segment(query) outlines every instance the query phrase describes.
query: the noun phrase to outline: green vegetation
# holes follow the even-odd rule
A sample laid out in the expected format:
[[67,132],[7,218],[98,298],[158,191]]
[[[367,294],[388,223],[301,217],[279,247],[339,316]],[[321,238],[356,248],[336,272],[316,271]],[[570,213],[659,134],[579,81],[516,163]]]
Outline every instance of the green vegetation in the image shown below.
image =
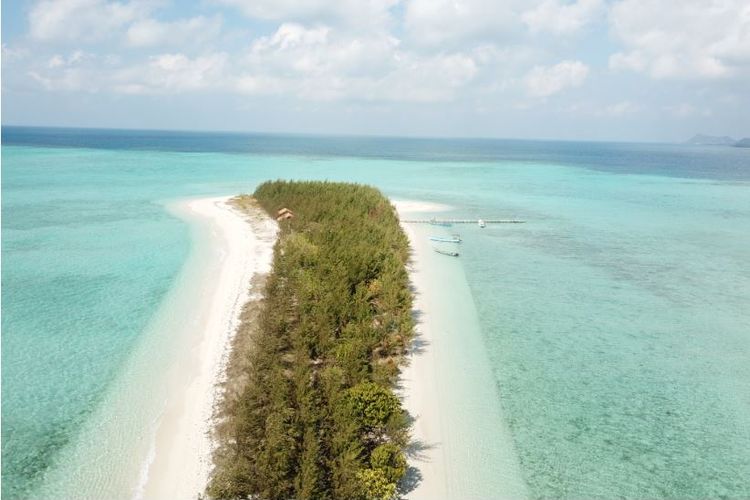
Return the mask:
[[399,364],[412,337],[411,296],[406,269],[408,243],[389,200],[373,187],[341,183],[275,181],[261,185],[252,197],[239,197],[239,206],[257,203],[273,216],[283,207],[293,210],[294,218],[280,222],[281,231],[274,253],[273,270],[267,279],[265,297],[253,315],[246,311],[240,331],[246,345],[230,363],[230,377],[236,382],[225,398],[225,419],[220,428],[220,446],[216,456],[217,466],[206,493],[213,498],[308,499],[392,499],[406,470],[404,451],[408,438],[407,416],[393,390]]

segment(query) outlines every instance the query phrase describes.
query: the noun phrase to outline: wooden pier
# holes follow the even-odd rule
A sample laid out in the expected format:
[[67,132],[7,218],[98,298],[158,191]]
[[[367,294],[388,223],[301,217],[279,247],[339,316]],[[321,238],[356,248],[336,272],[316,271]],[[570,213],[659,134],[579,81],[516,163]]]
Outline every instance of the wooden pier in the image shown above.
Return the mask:
[[[446,224],[478,224],[480,219],[404,219],[402,222],[405,223],[433,224],[437,225]],[[487,224],[495,224],[504,223],[513,224],[524,223],[524,220],[510,219],[481,219],[481,220]]]

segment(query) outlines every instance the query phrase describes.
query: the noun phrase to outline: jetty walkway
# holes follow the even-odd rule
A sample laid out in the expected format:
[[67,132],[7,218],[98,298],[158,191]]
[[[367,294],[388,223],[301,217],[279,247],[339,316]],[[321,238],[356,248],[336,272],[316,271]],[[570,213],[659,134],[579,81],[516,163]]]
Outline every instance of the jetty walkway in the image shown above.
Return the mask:
[[[440,225],[441,224],[479,224],[480,219],[403,219],[402,222],[407,223],[419,223]],[[511,224],[525,223],[525,220],[509,219],[481,219],[481,220],[487,224],[502,223],[513,223]]]

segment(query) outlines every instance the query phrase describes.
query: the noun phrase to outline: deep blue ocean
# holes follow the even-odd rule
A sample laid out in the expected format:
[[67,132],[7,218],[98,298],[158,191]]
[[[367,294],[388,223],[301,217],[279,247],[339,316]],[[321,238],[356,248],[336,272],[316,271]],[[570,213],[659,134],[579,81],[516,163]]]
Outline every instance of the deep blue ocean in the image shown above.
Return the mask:
[[[491,371],[495,391],[530,496],[537,498],[750,498],[750,149],[659,144],[349,137],[2,127],[2,493],[5,498],[34,498],[54,490],[59,498],[74,497],[92,472],[79,465],[98,462],[106,476],[113,461],[82,456],[80,451],[118,388],[129,383],[123,368],[134,350],[148,340],[150,323],[175,283],[191,249],[190,227],[167,210],[170,203],[183,198],[248,192],[267,179],[327,179],[371,183],[395,199],[422,200],[450,206],[449,217],[524,219],[526,224],[466,229],[459,261],[478,319],[482,353]],[[472,471],[456,462],[454,474],[470,474],[480,486],[462,498],[492,495],[494,465],[490,458]],[[127,497],[126,489],[106,492]],[[106,457],[107,442],[98,449]]]

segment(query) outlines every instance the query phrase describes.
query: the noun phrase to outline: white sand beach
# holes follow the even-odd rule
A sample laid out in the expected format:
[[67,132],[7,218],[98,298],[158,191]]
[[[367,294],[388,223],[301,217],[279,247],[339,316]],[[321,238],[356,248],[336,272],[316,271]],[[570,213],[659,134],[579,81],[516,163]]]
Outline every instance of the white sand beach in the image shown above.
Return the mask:
[[[404,497],[410,500],[473,499],[495,498],[520,499],[528,497],[513,443],[503,421],[496,391],[482,342],[476,312],[460,261],[434,253],[427,236],[432,233],[440,234],[444,229],[409,223],[401,223],[410,241],[411,254],[409,273],[415,299],[416,329],[412,350],[401,374],[401,395],[406,409],[414,420],[411,436],[412,444],[408,459],[411,470],[406,484]],[[447,206],[417,201],[393,201],[401,219],[450,210]],[[477,229],[472,226],[462,229],[466,231]]]
[[214,407],[218,394],[218,385],[223,379],[230,345],[239,320],[242,307],[254,292],[249,290],[251,278],[257,273],[267,273],[270,269],[277,227],[275,222],[262,213],[248,217],[227,204],[228,198],[208,198],[188,201],[178,208],[187,217],[210,225],[212,268],[216,271],[208,283],[204,283],[203,300],[196,304],[191,326],[195,331],[190,348],[190,359],[172,371],[170,395],[157,425],[155,439],[142,487],[136,496],[147,499],[194,499],[204,490],[212,465],[211,457],[213,446],[211,435]]
[[412,441],[425,448],[413,450],[409,465],[419,470],[419,481],[416,486],[408,495],[408,499],[421,499],[425,500],[447,498],[446,468],[445,455],[438,444],[443,441],[440,420],[440,402],[434,375],[437,368],[434,353],[430,346],[433,340],[434,330],[425,295],[429,289],[423,258],[424,252],[430,248],[420,243],[420,239],[416,237],[413,227],[405,223],[403,227],[410,240],[412,255],[409,267],[409,273],[415,296],[414,309],[420,312],[416,327],[415,348],[409,358],[408,364],[402,368],[401,376],[403,401],[406,409],[415,420],[412,429]]
[[410,214],[421,213],[446,212],[452,209],[452,206],[430,202],[414,200],[392,200],[392,203],[396,208],[399,214],[408,215]]

